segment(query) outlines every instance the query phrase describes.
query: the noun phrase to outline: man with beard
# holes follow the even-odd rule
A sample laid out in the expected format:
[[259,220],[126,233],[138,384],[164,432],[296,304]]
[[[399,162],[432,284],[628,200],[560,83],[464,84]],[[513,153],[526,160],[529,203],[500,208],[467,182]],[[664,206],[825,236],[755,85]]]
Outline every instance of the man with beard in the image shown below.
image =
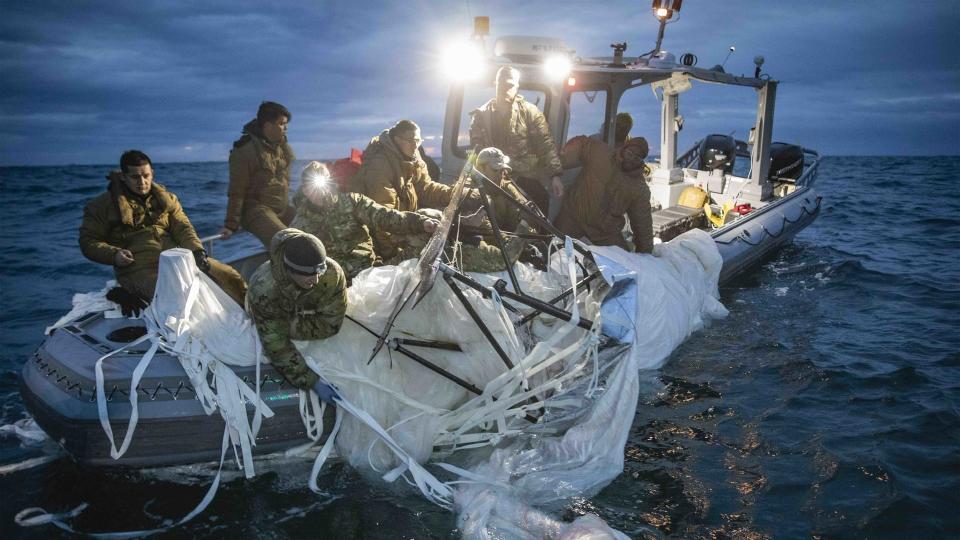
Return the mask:
[[647,141],[641,137],[629,139],[619,148],[615,150],[603,142],[581,135],[570,140],[562,151],[561,160],[565,168],[583,167],[565,199],[561,210],[554,223],[566,235],[597,245],[615,245],[630,251],[631,247],[622,234],[626,222],[624,215],[628,218],[633,236],[633,250],[639,253],[651,253],[653,245],[652,222],[650,202],[650,192],[644,176],[644,159],[648,153]]
[[193,253],[197,267],[209,275],[239,304],[243,304],[247,286],[235,269],[207,256],[196,232],[175,194],[154,181],[154,173],[150,157],[138,150],[129,150],[120,157],[120,170],[110,173],[107,190],[86,204],[79,232],[79,244],[84,255],[92,261],[112,266],[119,286],[108,293],[107,298],[119,304],[125,315],[137,315],[153,298],[158,276],[159,258],[162,251],[173,248],[185,248]]
[[527,102],[519,92],[520,72],[514,68],[506,66],[499,69],[496,76],[496,96],[481,107],[471,112],[470,141],[472,147],[496,147],[509,157],[517,183],[546,216],[549,209],[549,194],[542,184],[549,179],[550,191],[558,198],[563,196],[564,188],[561,178],[562,170],[555,143],[551,135],[544,114],[534,105]]
[[261,240],[265,247],[269,246],[275,233],[285,228],[294,216],[294,209],[288,202],[290,168],[295,158],[294,154],[286,139],[287,127],[292,115],[284,106],[274,102],[264,101],[259,107],[256,119],[250,121],[243,127],[243,134],[234,144],[229,157],[229,180],[227,209],[224,225],[220,232],[222,238],[227,239],[241,226]]

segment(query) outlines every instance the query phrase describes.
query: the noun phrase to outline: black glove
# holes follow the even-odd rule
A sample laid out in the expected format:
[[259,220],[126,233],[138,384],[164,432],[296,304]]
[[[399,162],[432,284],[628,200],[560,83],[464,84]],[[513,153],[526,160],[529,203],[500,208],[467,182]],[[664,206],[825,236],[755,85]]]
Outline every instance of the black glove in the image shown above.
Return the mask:
[[115,287],[106,293],[106,298],[120,306],[122,314],[127,317],[135,317],[139,316],[143,309],[149,305],[149,302],[138,295],[121,287]]
[[209,274],[211,267],[206,254],[205,250],[199,249],[192,252],[194,256],[196,265],[200,270],[206,274]]

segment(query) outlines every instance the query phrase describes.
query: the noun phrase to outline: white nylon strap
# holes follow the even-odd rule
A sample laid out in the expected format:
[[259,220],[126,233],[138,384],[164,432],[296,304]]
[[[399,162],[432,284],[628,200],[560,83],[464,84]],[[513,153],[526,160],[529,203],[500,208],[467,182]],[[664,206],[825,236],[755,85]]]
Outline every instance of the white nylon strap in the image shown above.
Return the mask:
[[123,540],[148,536],[160,533],[188,522],[205,510],[212,501],[218,490],[221,478],[222,468],[229,445],[229,438],[226,429],[222,441],[220,464],[216,475],[210,487],[204,497],[192,511],[175,523],[165,527],[133,531],[113,532],[93,532],[77,531],[64,521],[77,516],[89,506],[84,502],[68,512],[51,514],[42,508],[36,507],[28,508],[21,511],[14,518],[15,523],[22,527],[30,527],[48,524],[52,524],[65,531],[104,540]]
[[336,412],[335,422],[332,430],[316,458],[313,465],[308,483],[308,487],[315,493],[324,493],[318,488],[317,479],[322,468],[332,451],[334,447],[335,440],[339,432],[343,416],[341,409],[337,407]]
[[142,376],[159,347],[159,341],[155,340],[148,351],[141,359],[134,371],[131,379],[130,402],[132,409],[124,439],[119,450],[116,447],[107,409],[103,369],[102,364],[108,358],[119,352],[153,337],[151,334],[146,334],[133,342],[107,354],[98,359],[95,365],[95,372],[98,414],[100,422],[111,445],[111,457],[117,460],[127,451],[139,418],[138,405],[138,386]]

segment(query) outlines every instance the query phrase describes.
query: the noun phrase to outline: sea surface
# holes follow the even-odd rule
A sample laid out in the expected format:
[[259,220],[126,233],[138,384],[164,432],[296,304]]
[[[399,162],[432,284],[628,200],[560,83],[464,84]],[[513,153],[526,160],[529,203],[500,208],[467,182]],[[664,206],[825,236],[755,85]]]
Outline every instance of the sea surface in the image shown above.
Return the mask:
[[[825,157],[816,189],[823,197],[823,213],[788,248],[720,292],[730,315],[694,335],[678,349],[661,369],[644,374],[644,387],[625,453],[625,472],[594,498],[574,501],[561,513],[567,520],[591,511],[634,538],[960,538],[960,196],[957,157]],[[24,361],[41,342],[43,329],[69,310],[72,293],[101,289],[111,270],[83,259],[76,244],[83,203],[104,190],[109,166],[0,168],[0,426],[25,416],[17,380]],[[457,538],[455,516],[408,492],[398,492],[367,481],[341,463],[329,467],[320,480],[329,495],[317,496],[306,488],[308,461],[281,463],[250,481],[229,477],[206,513],[160,537]],[[72,523],[83,531],[104,531],[154,527],[191,510],[207,489],[209,476],[184,483],[182,472],[106,474],[63,459],[24,471],[0,476],[0,538],[68,536],[51,526],[27,530],[16,527],[12,516],[32,505],[60,512],[87,501],[91,507]],[[200,235],[215,233],[222,221],[228,172],[226,163],[156,164],[156,179],[178,194]],[[42,455],[13,438],[0,438],[0,467]],[[225,244],[218,257],[244,247]]]

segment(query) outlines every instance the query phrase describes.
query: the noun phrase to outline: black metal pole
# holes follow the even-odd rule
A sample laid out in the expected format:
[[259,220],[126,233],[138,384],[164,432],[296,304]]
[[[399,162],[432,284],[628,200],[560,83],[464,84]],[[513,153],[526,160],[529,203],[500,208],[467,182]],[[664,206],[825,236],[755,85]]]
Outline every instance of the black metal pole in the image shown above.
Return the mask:
[[[556,237],[561,238],[566,236],[543,216],[532,210],[512,197],[511,195],[498,185],[474,168],[477,178],[499,196],[503,196],[507,203],[519,209],[521,213],[530,218],[534,225],[549,232]],[[590,252],[578,244],[574,244],[575,249],[584,256],[591,256]]]
[[[481,181],[478,184],[482,204],[485,209],[493,231],[493,236],[497,245],[501,252],[501,255],[512,284],[516,292],[522,292],[515,274],[513,266],[506,251],[501,229],[499,228],[497,216],[486,188],[487,182]],[[494,185],[491,181],[491,185]]]
[[429,341],[406,338],[393,338],[390,343],[402,346],[414,346],[459,352],[463,352],[461,348],[458,344],[454,343],[438,341]]
[[444,273],[443,279],[453,291],[472,319],[495,350],[508,369],[512,369],[514,365],[506,353],[482,320],[462,291],[453,281],[450,274]]
[[[427,360],[397,343],[393,342],[394,346],[393,349],[408,357],[463,388],[478,395],[482,394],[482,391],[474,385],[462,379]],[[374,336],[379,336],[376,332],[354,318],[346,314],[346,318],[353,322]],[[458,345],[456,351],[460,351]]]
[[[555,304],[570,295],[573,291],[573,287],[567,289],[559,295],[548,301],[549,304]],[[519,320],[517,324],[521,326],[525,324],[541,313],[538,309],[533,311]],[[577,283],[577,288],[579,289],[590,283],[595,278],[601,274],[597,272],[584,278]]]
[[[546,313],[551,316],[570,322],[573,316],[568,312],[529,296],[520,294],[516,294],[503,287],[497,288],[497,292],[504,297]],[[441,264],[441,271],[444,272],[444,278],[456,291],[460,291],[456,286],[451,283],[451,279],[455,279],[483,293],[485,290],[489,295],[489,289],[483,285],[469,277],[456,271],[447,265]],[[593,325],[593,321],[581,318],[576,325],[589,331]]]
[[482,390],[470,383],[443,369],[399,344],[395,344],[393,348],[397,351],[423,366],[455,383],[465,389],[477,395],[482,395]]

